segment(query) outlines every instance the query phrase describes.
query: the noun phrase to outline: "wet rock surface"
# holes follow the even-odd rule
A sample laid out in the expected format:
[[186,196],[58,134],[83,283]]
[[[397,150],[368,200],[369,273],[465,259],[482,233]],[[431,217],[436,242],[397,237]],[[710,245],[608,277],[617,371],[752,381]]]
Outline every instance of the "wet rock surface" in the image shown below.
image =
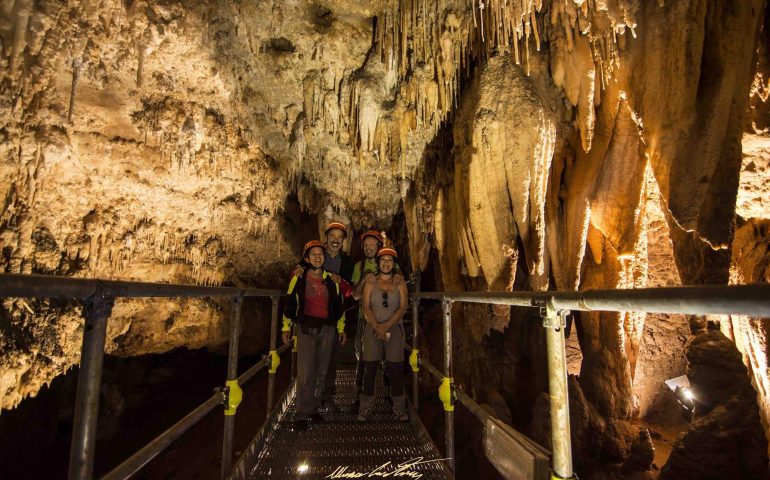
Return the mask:
[[[0,222],[0,266],[7,272],[215,285],[282,287],[303,243],[333,218],[355,229],[391,227],[406,271],[423,270],[434,290],[575,290],[692,284],[767,282],[767,143],[767,14],[763,1],[465,1],[143,1],[66,2],[14,0],[0,6],[0,176],[4,201]],[[683,373],[684,317],[592,313],[574,316],[570,341],[577,438],[585,469],[600,450],[617,469],[641,470],[647,461],[649,442],[637,420],[666,402],[661,381]],[[507,308],[471,305],[456,309],[457,378],[478,401],[544,441],[541,398],[546,388],[543,331],[531,314]],[[0,311],[0,409],[13,408],[77,363],[83,330],[80,304],[5,298]],[[108,330],[107,352],[123,356],[165,352],[182,345],[220,350],[227,337],[230,310],[227,302],[118,300]],[[721,323],[739,348],[757,387],[764,425],[768,425],[766,322],[736,318]],[[265,309],[250,305],[243,348],[257,350],[266,339]],[[440,355],[440,328],[424,319],[425,351]]]
[[696,400],[696,407],[693,421],[685,434],[675,445],[668,462],[661,470],[659,479],[722,478],[768,478],[767,440],[761,427],[755,391],[752,387],[739,353],[732,342],[717,330],[709,329],[695,334],[687,346],[688,374]]

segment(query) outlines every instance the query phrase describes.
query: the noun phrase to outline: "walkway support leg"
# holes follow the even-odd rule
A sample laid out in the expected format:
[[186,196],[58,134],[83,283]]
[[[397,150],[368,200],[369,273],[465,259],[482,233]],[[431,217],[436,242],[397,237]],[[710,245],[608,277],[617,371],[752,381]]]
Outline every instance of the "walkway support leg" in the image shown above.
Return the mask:
[[267,416],[269,416],[273,405],[274,399],[275,377],[278,366],[280,362],[280,358],[277,353],[277,344],[278,312],[279,296],[272,296],[271,330],[270,337],[270,358],[271,358],[269,370],[268,392],[267,401]]
[[571,440],[567,374],[565,346],[566,310],[558,311],[549,300],[545,305],[541,305],[541,314],[546,334],[548,365],[552,447],[552,479],[573,479]]
[[416,294],[413,301],[413,310],[412,314],[413,332],[412,354],[414,361],[410,355],[410,362],[413,372],[413,406],[415,410],[419,410],[419,345],[418,341],[419,323],[419,308],[420,300],[419,296],[421,285],[421,276],[419,268],[416,273],[415,282],[415,292]]
[[444,405],[445,413],[446,437],[445,441],[447,462],[452,472],[455,472],[454,431],[453,381],[452,374],[452,300],[442,297],[442,305],[444,324],[444,365],[445,375],[440,388],[440,397]]
[[98,293],[86,301],[85,310],[85,319],[74,415],[74,424],[70,454],[68,480],[88,480],[92,479],[96,437],[96,431],[99,408],[100,393],[107,322],[111,314],[115,298],[105,297]]
[[229,406],[241,402],[239,398],[235,402],[231,402],[231,398],[237,394],[240,398],[241,391],[237,383],[237,373],[241,314],[243,302],[243,297],[238,296],[232,299],[233,315],[230,327],[229,352],[228,358],[227,381],[227,400],[225,408],[224,426],[221,471],[221,479],[225,479],[230,472],[232,461],[233,442],[235,419],[235,408]]
[[296,378],[297,374],[297,354],[298,350],[296,330],[293,329],[297,327],[293,327],[291,339],[290,338],[291,344],[291,379],[293,383]]

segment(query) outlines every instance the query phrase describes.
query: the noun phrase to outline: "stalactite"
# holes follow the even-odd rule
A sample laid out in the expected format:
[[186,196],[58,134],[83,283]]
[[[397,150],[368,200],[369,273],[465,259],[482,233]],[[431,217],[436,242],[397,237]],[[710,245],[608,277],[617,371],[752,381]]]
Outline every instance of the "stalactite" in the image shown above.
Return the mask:
[[26,41],[29,19],[31,15],[31,9],[29,5],[25,5],[32,2],[25,2],[26,4],[20,7],[16,14],[16,19],[13,43],[10,62],[10,74],[12,79],[15,80],[16,74],[19,68],[20,60],[22,53],[26,47]]
[[68,115],[67,120],[70,125],[73,121],[73,116],[76,97],[76,90],[82,67],[84,63],[82,57],[75,57],[72,62],[72,77],[70,95]]
[[143,32],[140,39],[137,42],[137,49],[138,61],[136,79],[136,87],[142,87],[144,65],[148,54],[149,44],[153,34],[148,26]]

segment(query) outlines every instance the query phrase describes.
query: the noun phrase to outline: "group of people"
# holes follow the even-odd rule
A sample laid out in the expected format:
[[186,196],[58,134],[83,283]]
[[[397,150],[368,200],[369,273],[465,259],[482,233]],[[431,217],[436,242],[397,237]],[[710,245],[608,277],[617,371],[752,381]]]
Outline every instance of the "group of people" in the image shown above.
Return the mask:
[[371,417],[375,402],[375,381],[379,365],[385,360],[385,369],[390,382],[390,394],[395,417],[401,421],[408,421],[403,370],[405,335],[402,318],[408,304],[408,294],[405,282],[397,263],[397,252],[384,234],[375,230],[366,231],[361,236],[364,258],[355,263],[343,250],[342,246],[348,234],[346,225],[334,221],[325,228],[325,242],[313,240],[304,245],[302,262],[295,268],[288,289],[288,297],[283,314],[282,337],[284,343],[290,343],[293,329],[297,339],[296,413],[294,419],[294,430],[305,431],[311,423],[323,422],[322,409],[335,410],[339,408],[334,401],[336,370],[336,358],[339,345],[346,343],[345,322],[345,302],[359,301],[355,346],[357,360],[356,377],[357,400],[355,405],[357,422],[367,422]]

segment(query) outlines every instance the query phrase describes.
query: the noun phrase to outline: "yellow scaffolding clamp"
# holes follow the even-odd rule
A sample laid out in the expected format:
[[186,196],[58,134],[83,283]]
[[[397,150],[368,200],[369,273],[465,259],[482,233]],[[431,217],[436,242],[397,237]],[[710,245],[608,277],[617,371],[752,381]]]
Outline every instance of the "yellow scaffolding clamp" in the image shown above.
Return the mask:
[[297,336],[295,334],[292,338],[292,351],[296,353],[298,350],[297,346],[298,344]]
[[413,372],[419,372],[420,370],[419,349],[412,349],[411,353],[409,357],[409,363],[411,367]]
[[276,374],[277,369],[281,362],[280,356],[278,355],[277,350],[271,350],[269,353],[270,360],[269,367],[269,374]]
[[454,389],[453,378],[451,377],[443,377],[441,384],[439,387],[439,398],[443,404],[445,411],[454,411],[454,403],[456,396]]
[[224,396],[223,403],[225,410],[225,416],[232,416],[236,414],[236,411],[242,400],[243,392],[238,383],[237,379],[226,381],[226,385],[223,391]]

